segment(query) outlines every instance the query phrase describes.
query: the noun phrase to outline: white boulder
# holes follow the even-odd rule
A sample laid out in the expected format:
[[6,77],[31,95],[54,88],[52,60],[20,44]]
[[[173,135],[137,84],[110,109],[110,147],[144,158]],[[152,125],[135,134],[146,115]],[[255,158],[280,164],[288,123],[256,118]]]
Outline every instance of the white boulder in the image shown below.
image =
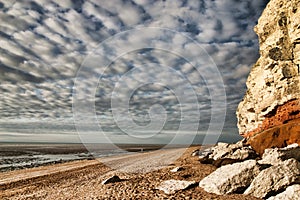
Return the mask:
[[208,192],[218,194],[218,195],[229,194],[243,190],[249,186],[255,177],[260,171],[258,163],[254,160],[248,160],[246,161],[229,165],[223,166],[219,168],[201,181],[200,180],[199,186]]

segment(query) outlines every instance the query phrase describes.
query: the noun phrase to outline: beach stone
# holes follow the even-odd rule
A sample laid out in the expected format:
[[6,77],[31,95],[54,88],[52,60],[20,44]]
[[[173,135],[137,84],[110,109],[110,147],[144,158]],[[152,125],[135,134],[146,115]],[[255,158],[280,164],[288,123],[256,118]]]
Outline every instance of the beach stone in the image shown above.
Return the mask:
[[224,157],[227,158],[233,159],[237,160],[240,160],[253,159],[257,157],[258,157],[258,156],[254,150],[250,147],[242,147],[242,148],[235,150],[233,153],[226,156]]
[[108,184],[111,183],[120,182],[121,180],[118,176],[114,175],[115,176],[112,176],[108,178],[103,181],[102,180],[102,185]]
[[197,183],[194,181],[188,181],[178,180],[170,179],[172,180],[167,180],[162,182],[156,189],[161,190],[167,194],[172,194],[178,191],[186,189],[195,184]]
[[169,171],[174,173],[182,170],[183,170],[183,167],[176,167],[171,170]]
[[200,159],[208,157],[207,158],[212,154],[212,148],[206,148],[208,149],[200,150],[199,151],[198,155]]
[[233,148],[231,147],[230,149],[229,145],[231,144],[219,142],[216,146],[211,149],[212,153],[209,155],[209,159],[210,158],[214,160],[217,160],[223,157],[228,154],[233,152]]
[[298,144],[296,143],[294,144],[288,145],[287,147],[281,148],[265,149],[265,151],[262,157],[262,160],[258,161],[260,164],[264,164],[277,165],[282,162],[291,158],[295,158],[296,160],[300,161],[300,148]]
[[196,150],[194,150],[191,155],[194,156],[199,156],[200,154],[200,150],[198,149]]
[[262,155],[266,148],[276,147],[281,148],[294,143],[300,144],[300,72],[300,30],[299,26],[300,22],[300,0],[270,0],[258,21],[257,25],[254,29],[259,38],[260,53],[260,57],[252,68],[247,80],[247,91],[243,99],[238,106],[237,113],[239,133],[244,137],[248,139],[248,143],[252,146],[255,151]]
[[199,156],[199,162],[202,164],[213,164],[215,161],[212,159],[208,157],[210,156],[202,156],[204,157],[200,156],[202,157]]
[[209,156],[210,159],[216,160],[224,158],[228,155],[234,154],[233,153],[234,151],[240,148],[242,148],[242,145],[238,144],[231,144],[219,142],[216,146],[211,149],[212,153]]
[[287,188],[285,191],[275,196],[269,198],[266,200],[293,200],[300,199],[300,185],[298,184],[294,185],[292,185],[288,187]]
[[210,159],[210,155],[211,155],[213,151],[213,147],[209,147],[211,148],[207,148],[203,150],[199,150],[199,159],[200,163],[205,164],[212,164],[214,160],[211,157]]
[[254,196],[258,198],[265,198],[276,192],[283,190],[288,186],[298,181],[299,181],[300,169],[300,163],[296,160],[292,158],[292,159],[287,160],[278,165],[269,167],[270,168],[265,169],[258,174],[255,178],[251,184],[246,190],[244,193],[245,194]]
[[224,166],[221,167],[200,181],[199,186],[208,192],[218,194],[218,195],[231,194],[236,192],[240,192],[247,188],[251,183],[255,176],[260,172],[260,168],[258,164],[255,160],[248,160],[243,162],[242,162]]
[[[244,146],[243,142],[239,141],[241,142],[239,142],[235,144],[222,143],[218,143],[216,146],[211,149],[212,153],[210,154],[209,154],[208,158],[213,160],[212,164],[218,167],[223,165],[230,164],[237,162],[240,162],[249,159],[254,159],[258,156],[254,150],[250,147],[248,146]],[[206,161],[208,160],[207,158]]]

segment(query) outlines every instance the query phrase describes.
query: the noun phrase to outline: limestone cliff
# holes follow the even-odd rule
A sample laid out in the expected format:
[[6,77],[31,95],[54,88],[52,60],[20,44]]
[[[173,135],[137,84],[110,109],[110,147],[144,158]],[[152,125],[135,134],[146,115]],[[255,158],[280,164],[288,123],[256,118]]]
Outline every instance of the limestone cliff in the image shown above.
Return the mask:
[[260,17],[258,24],[254,29],[259,38],[260,46],[260,57],[257,62],[253,67],[247,81],[247,92],[243,100],[239,105],[237,111],[239,133],[247,138],[249,143],[260,153],[266,148],[274,146],[282,147],[295,142],[300,143],[300,73],[300,0],[271,0]]

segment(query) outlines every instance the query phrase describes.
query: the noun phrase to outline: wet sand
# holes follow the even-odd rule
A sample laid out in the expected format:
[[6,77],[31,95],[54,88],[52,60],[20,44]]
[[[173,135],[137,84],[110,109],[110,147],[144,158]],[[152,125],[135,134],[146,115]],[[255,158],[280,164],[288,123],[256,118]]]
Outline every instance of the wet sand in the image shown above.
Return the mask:
[[[216,199],[253,200],[258,198],[242,195],[229,195],[221,196],[208,193],[196,185],[192,188],[169,195],[164,194],[163,192],[155,189],[163,180],[173,179],[184,180],[192,180],[198,182],[216,169],[214,166],[200,164],[197,157],[190,156],[192,151],[198,147],[191,147],[179,158],[171,163],[169,162],[172,157],[178,155],[182,150],[176,149],[161,150],[131,155],[114,156],[101,159],[101,163],[97,160],[84,160],[33,168],[0,173],[0,199],[100,199]],[[117,175],[123,180],[120,182],[104,185],[100,183],[110,175]],[[169,171],[176,166],[180,166],[184,169],[175,173]]]

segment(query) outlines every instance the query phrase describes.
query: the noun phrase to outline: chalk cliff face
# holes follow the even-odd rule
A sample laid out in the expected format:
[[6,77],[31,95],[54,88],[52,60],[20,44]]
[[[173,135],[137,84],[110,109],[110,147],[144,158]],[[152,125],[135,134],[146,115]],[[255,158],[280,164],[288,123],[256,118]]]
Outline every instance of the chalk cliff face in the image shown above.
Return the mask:
[[261,153],[265,149],[273,146],[282,147],[295,142],[300,144],[300,48],[300,0],[271,0],[265,9],[256,26],[254,31],[258,34],[260,45],[260,57],[257,62],[253,67],[247,81],[247,92],[243,100],[239,105],[237,111],[239,133],[248,139],[248,141],[254,149]]

